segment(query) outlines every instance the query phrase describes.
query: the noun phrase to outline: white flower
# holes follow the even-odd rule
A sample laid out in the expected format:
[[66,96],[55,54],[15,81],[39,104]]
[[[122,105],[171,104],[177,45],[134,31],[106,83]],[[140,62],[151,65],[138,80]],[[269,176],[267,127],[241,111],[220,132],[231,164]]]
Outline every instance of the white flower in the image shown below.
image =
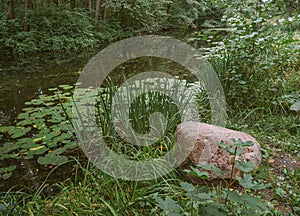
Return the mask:
[[279,19],[278,22],[282,24],[285,20],[286,19]]
[[288,21],[292,22],[294,19],[294,17],[290,17],[289,16]]

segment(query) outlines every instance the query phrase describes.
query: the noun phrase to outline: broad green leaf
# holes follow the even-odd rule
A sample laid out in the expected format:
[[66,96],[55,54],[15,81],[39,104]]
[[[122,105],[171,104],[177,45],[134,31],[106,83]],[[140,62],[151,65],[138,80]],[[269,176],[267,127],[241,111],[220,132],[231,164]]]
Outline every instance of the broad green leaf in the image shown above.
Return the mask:
[[196,168],[192,167],[191,168],[192,170],[185,169],[184,171],[191,175],[193,175],[200,178],[204,179],[209,178],[209,174],[208,173],[204,171],[205,172],[200,172],[200,170]]
[[195,191],[195,186],[189,183],[185,182],[181,182],[180,184],[183,189],[187,192]]
[[260,209],[267,210],[267,208],[264,202],[259,198],[246,193],[241,195],[241,199],[244,203],[245,205],[251,209],[255,209],[259,210]]
[[253,179],[252,175],[248,174],[244,174],[243,177],[244,178],[242,178],[238,176],[236,178],[239,182],[239,184],[243,186],[243,187],[247,189],[251,189],[254,185],[252,182]]
[[203,169],[211,171],[220,176],[222,175],[222,171],[213,164],[208,164],[205,162],[200,162],[200,166],[196,166],[202,168],[203,168]]
[[223,192],[227,195],[229,196],[227,197],[231,200],[229,201],[233,201],[236,202],[241,203],[241,195],[236,191],[225,190]]
[[243,186],[243,187],[247,189],[258,190],[266,188],[270,186],[270,184],[264,184],[254,183],[252,182],[253,178],[251,174],[245,174],[244,173],[243,178],[242,178],[238,176],[235,178],[238,180],[239,184]]
[[226,151],[231,155],[233,155],[235,151],[235,149],[230,146],[230,145],[225,143],[225,141],[224,143],[223,141],[219,143],[219,146]]
[[164,200],[158,196],[154,197],[154,198],[157,204],[162,210],[166,211],[166,212],[168,215],[181,216],[182,214],[183,209],[182,208],[178,203],[168,196]]
[[209,203],[203,206],[201,206],[201,210],[200,215],[207,216],[222,216],[226,215],[226,211],[224,207],[224,205],[222,205],[217,202],[213,202]]
[[241,171],[246,173],[250,172],[254,170],[256,166],[255,163],[251,162],[252,161],[247,162],[243,161],[237,161],[236,166],[237,164],[237,168]]

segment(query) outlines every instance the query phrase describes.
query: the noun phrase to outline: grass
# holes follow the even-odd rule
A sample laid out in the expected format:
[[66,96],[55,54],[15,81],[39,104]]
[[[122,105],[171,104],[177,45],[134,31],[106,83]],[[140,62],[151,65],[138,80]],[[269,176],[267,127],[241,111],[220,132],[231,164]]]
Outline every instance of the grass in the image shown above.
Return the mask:
[[[45,182],[36,192],[27,188],[2,194],[0,200],[0,210],[3,215],[148,215],[165,214],[155,200],[157,196],[162,198],[166,197],[170,197],[184,207],[186,212],[190,212],[190,202],[180,184],[184,181],[181,175],[176,171],[158,179],[149,181],[128,181],[116,179],[96,169],[89,162],[85,165],[74,159],[76,166],[76,176],[55,184],[59,192],[51,196],[46,196],[43,192],[49,185]],[[300,150],[299,146],[300,138],[299,115],[297,113],[285,112],[278,112],[274,114],[270,114],[262,107],[254,109],[244,110],[240,112],[229,113],[229,115],[227,127],[246,132],[255,137],[261,145],[263,156],[263,165],[253,174],[255,181],[271,185],[272,186],[257,192],[251,192],[269,203],[273,215],[295,215],[299,214],[300,191],[299,187],[300,171],[300,165],[299,160],[300,154]],[[206,186],[213,191],[220,191],[220,186],[208,185]],[[234,183],[232,187],[233,188],[243,191],[241,187],[236,187]],[[159,201],[167,202],[167,198]]]
[[81,177],[77,174],[74,180],[69,179],[61,183],[56,183],[61,192],[51,197],[44,197],[41,191],[31,194],[20,191],[5,194],[2,198],[1,207],[6,209],[1,214],[16,215],[148,215],[155,214],[156,208],[153,200],[151,200],[151,195],[155,193],[178,193],[178,184],[179,180],[176,174],[172,173],[167,177],[147,182],[129,181],[119,180],[101,172],[88,163],[84,168],[80,162],[75,160],[78,171],[82,172]]

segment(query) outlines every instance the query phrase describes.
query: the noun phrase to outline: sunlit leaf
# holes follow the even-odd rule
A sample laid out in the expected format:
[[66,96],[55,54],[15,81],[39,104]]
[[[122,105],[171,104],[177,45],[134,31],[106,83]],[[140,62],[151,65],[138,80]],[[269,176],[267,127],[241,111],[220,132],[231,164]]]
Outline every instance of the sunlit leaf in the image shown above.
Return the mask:
[[300,111],[300,101],[298,101],[294,103],[290,108],[291,111],[296,111],[296,112]]

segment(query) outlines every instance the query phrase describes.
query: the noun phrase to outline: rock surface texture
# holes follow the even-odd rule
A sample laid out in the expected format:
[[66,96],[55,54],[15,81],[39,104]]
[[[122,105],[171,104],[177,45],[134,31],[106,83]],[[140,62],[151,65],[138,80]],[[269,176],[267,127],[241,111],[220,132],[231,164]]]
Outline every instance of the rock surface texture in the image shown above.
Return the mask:
[[[241,161],[243,160],[247,162],[250,161],[254,163],[256,167],[260,166],[262,159],[260,145],[253,137],[246,133],[203,123],[195,122],[184,122],[178,125],[176,132],[177,138],[177,145],[181,146],[184,149],[191,152],[183,166],[198,165],[198,167],[202,161],[214,165],[223,171],[222,177],[210,172],[210,180],[221,179],[229,179],[231,175],[232,169],[233,156],[218,145],[218,143],[223,142],[228,145],[232,146],[232,139],[238,140],[239,139],[244,142],[251,141],[255,144],[251,146],[243,147],[244,149],[243,153],[235,158],[236,160]],[[233,172],[233,178],[241,175],[235,165]],[[205,171],[201,169],[200,171]]]

